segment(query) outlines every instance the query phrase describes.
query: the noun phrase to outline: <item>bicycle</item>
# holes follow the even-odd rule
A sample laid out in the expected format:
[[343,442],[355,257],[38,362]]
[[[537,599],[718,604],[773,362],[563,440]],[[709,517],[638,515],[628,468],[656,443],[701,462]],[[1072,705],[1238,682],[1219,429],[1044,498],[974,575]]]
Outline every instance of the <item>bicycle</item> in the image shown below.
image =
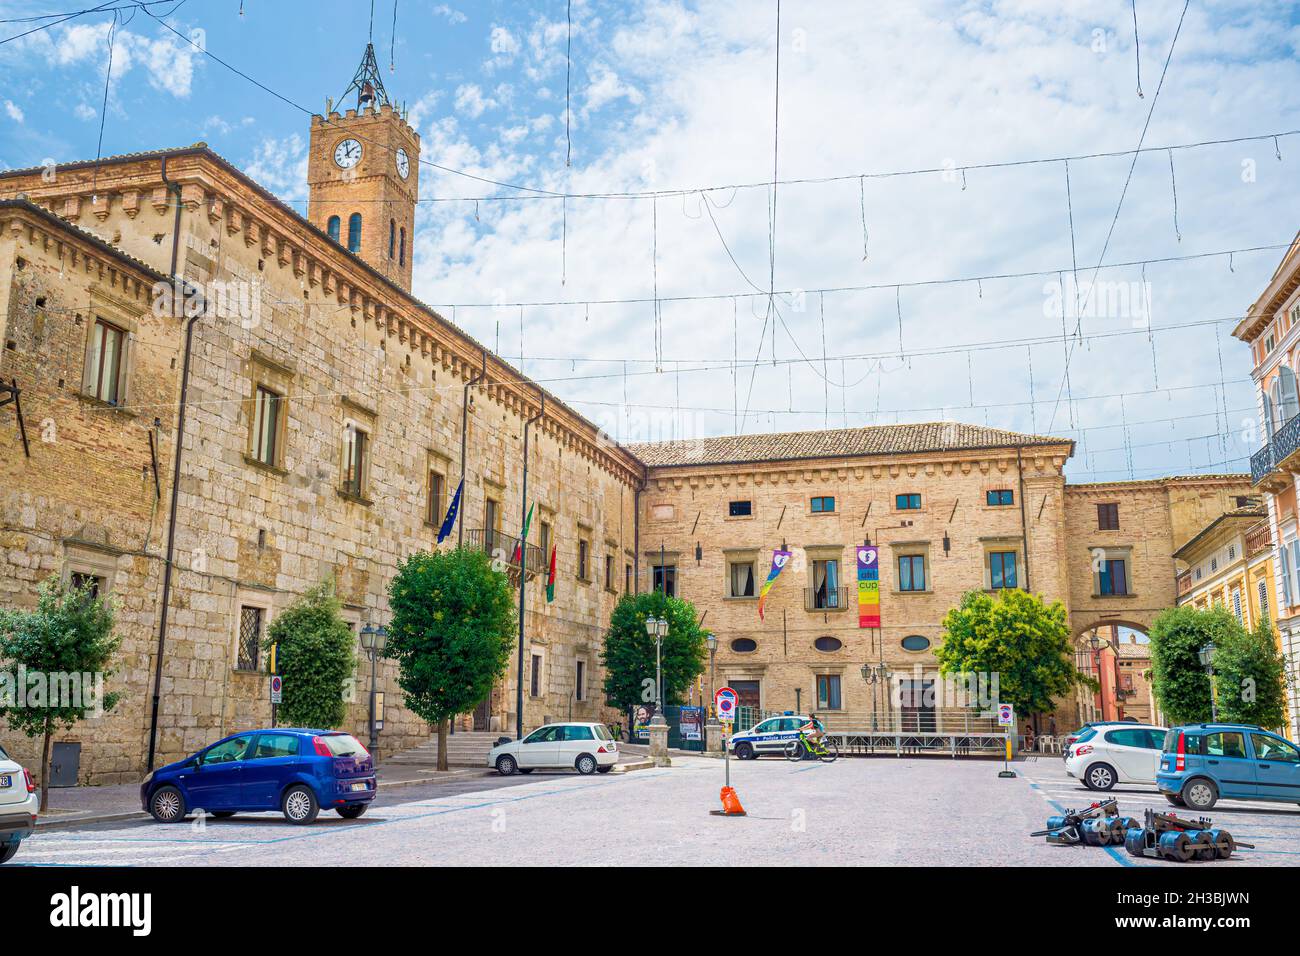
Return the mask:
[[833,739],[824,736],[820,742],[816,742],[807,737],[804,733],[800,732],[798,737],[787,744],[784,752],[787,759],[793,762],[815,758],[827,763],[834,762],[839,756],[838,748]]

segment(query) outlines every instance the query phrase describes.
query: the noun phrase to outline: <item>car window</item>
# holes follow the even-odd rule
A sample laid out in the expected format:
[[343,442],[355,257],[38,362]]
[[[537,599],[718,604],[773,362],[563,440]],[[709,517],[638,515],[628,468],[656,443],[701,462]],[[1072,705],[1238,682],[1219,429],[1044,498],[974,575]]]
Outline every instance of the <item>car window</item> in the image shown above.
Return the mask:
[[9,758],[7,754],[1,746],[0,748],[0,760],[8,760]]
[[1086,728],[1078,732],[1075,742],[1080,743],[1088,741],[1097,735],[1097,729],[1092,727]]
[[613,738],[608,729],[605,725],[601,724],[602,725],[596,725],[594,729],[596,738],[603,740],[612,740]]
[[1243,732],[1217,732],[1208,734],[1204,738],[1202,753],[1208,756],[1217,756],[1239,758],[1246,758],[1245,742]]
[[248,759],[267,759],[272,758],[298,756],[299,752],[299,739],[295,736],[287,734],[260,734]]
[[563,739],[569,741],[592,740],[593,736],[591,728],[586,726],[568,726],[563,728]]
[[1145,731],[1148,740],[1146,748],[1156,750],[1162,750],[1164,745],[1165,735],[1164,731],[1153,729],[1148,729]]
[[1255,750],[1257,759],[1300,763],[1300,751],[1293,745],[1279,738],[1252,732],[1251,737]]
[[210,764],[225,763],[241,759],[251,740],[251,735],[243,735],[220,743],[209,749],[203,756],[203,764]]
[[753,732],[758,733],[762,733],[773,732],[779,729],[780,720],[776,719],[770,719],[760,723],[753,728]]
[[558,734],[561,728],[557,726],[542,727],[525,738],[524,743],[529,744],[543,742],[555,742],[558,738]]
[[1106,742],[1122,746],[1137,747],[1145,747],[1147,743],[1147,738],[1144,731],[1129,729],[1117,729],[1104,732],[1103,738]]

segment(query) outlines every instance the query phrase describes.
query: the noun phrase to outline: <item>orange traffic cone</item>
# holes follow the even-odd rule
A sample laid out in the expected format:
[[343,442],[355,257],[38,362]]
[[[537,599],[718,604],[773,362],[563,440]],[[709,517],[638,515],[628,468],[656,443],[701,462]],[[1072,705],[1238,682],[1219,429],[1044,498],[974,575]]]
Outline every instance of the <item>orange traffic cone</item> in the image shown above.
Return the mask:
[[722,815],[735,816],[740,816],[747,815],[736,794],[735,789],[729,786],[724,786],[721,790],[721,800],[723,808]]

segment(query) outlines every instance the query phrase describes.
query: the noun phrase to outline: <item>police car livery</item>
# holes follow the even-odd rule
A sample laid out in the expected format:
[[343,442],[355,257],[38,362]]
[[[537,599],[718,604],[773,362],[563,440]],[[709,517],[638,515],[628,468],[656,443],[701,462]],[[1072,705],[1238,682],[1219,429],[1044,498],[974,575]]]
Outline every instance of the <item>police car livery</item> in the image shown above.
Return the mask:
[[787,744],[799,736],[799,729],[808,723],[809,717],[802,715],[784,715],[764,719],[746,731],[734,733],[730,741],[730,749],[740,759],[755,759],[764,754],[772,754],[783,755]]

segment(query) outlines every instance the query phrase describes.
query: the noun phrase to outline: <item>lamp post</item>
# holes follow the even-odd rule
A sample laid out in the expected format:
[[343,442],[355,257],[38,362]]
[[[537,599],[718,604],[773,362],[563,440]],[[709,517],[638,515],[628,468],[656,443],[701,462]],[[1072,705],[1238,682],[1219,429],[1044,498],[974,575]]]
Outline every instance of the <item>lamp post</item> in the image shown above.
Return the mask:
[[369,750],[373,755],[377,749],[376,678],[376,666],[378,657],[382,655],[385,648],[388,635],[385,627],[381,625],[377,627],[368,623],[361,629],[360,636],[361,644],[371,661],[371,676],[369,700]]
[[882,662],[878,664],[864,663],[860,670],[863,681],[872,687],[873,725],[873,731],[878,730],[877,713],[877,684],[885,685],[892,675],[892,671]]
[[716,715],[714,711],[714,696],[716,692],[715,679],[715,661],[718,642],[716,635],[709,630],[705,635],[705,641],[708,649],[710,662],[710,692],[708,705],[711,722],[716,720]]
[[662,724],[666,723],[663,713],[661,654],[663,638],[668,634],[669,623],[665,618],[657,618],[652,615],[647,618],[645,623],[647,634],[655,638],[656,642],[656,713],[651,720],[651,724]]
[[1200,649],[1198,656],[1202,666],[1206,669],[1210,682],[1212,717],[1212,722],[1217,722],[1217,703],[1215,695],[1215,687],[1213,661],[1213,656],[1216,649],[1214,644],[1210,642]]

